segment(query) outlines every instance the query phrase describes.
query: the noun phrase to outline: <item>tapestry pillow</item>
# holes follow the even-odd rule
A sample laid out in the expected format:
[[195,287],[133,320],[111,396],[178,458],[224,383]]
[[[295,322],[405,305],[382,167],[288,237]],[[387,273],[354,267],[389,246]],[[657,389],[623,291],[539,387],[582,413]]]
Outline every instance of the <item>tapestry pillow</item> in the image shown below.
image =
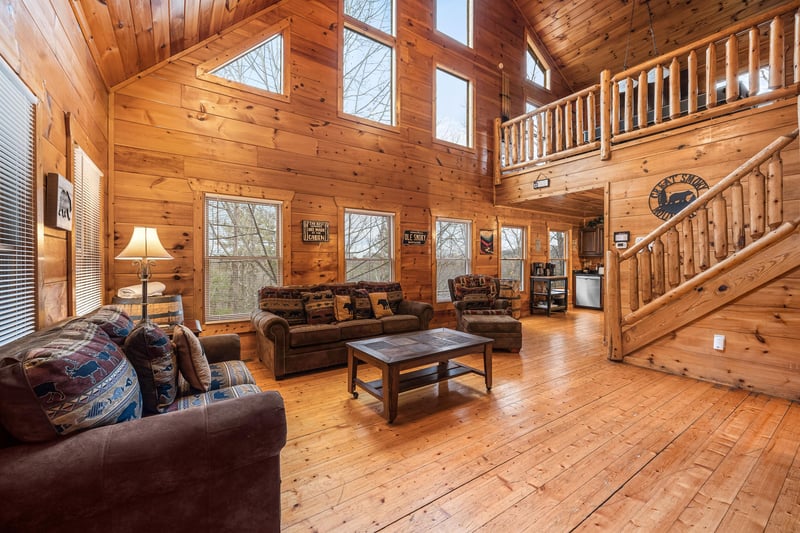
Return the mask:
[[369,294],[373,312],[376,318],[380,318],[386,316],[392,316],[393,313],[388,301],[387,293],[383,292],[374,292]]
[[314,292],[302,292],[303,301],[306,317],[306,323],[310,325],[323,324],[329,324],[335,321],[334,309],[335,305],[334,296],[330,290],[325,290]]
[[306,318],[301,289],[297,287],[278,287],[264,286],[259,291],[259,306],[261,310],[267,311],[285,319],[289,325],[298,325],[306,323]]
[[353,289],[351,295],[354,308],[354,319],[369,319],[374,317],[370,300],[369,293],[366,289]]
[[352,320],[354,316],[354,305],[350,296],[340,295],[335,295],[335,319],[339,322],[350,320]]
[[464,309],[472,309],[489,308],[493,306],[493,302],[490,298],[489,289],[485,287],[474,287],[472,288],[462,288],[459,292],[460,296],[459,300],[464,302]]
[[102,307],[92,315],[88,317],[88,321],[98,325],[117,345],[122,346],[126,338],[133,329],[134,325],[129,315],[124,311],[122,307],[111,305]]
[[401,286],[399,282],[375,282],[361,281],[359,284],[359,288],[366,289],[369,293],[380,292],[386,293],[389,306],[396,315],[399,311],[399,307],[400,303],[403,299],[403,295]]
[[193,388],[204,392],[208,390],[211,380],[211,371],[202,345],[194,333],[184,325],[176,325],[173,330],[172,341],[180,373]]
[[31,347],[18,356],[6,358],[0,366],[0,420],[8,432],[19,441],[30,442],[44,441],[81,430],[140,418],[142,413],[142,399],[136,372],[120,349],[100,327],[85,320],[77,320],[65,326],[56,338]]
[[136,371],[142,392],[144,412],[152,414],[162,412],[175,400],[177,388],[177,365],[171,342],[165,332],[158,326],[150,322],[139,324],[128,337],[123,347],[125,354],[133,365]]

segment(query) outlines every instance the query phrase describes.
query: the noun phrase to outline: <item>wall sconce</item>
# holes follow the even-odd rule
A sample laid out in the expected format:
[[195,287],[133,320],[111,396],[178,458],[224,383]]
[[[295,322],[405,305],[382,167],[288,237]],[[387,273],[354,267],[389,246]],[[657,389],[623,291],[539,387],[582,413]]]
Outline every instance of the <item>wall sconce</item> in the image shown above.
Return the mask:
[[142,318],[140,324],[148,321],[147,303],[148,295],[147,283],[151,276],[151,267],[156,260],[169,260],[174,259],[164,248],[159,239],[156,228],[146,227],[134,227],[133,234],[128,244],[115,259],[120,260],[132,260],[137,268],[142,285]]

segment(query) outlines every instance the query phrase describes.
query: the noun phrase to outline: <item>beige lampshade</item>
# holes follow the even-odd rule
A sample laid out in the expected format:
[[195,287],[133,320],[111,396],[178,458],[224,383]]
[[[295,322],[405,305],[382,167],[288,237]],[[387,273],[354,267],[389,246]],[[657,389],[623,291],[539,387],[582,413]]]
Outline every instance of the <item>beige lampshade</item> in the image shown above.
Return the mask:
[[167,260],[173,258],[164,248],[159,239],[156,228],[148,227],[134,227],[134,232],[128,244],[115,259],[142,260]]

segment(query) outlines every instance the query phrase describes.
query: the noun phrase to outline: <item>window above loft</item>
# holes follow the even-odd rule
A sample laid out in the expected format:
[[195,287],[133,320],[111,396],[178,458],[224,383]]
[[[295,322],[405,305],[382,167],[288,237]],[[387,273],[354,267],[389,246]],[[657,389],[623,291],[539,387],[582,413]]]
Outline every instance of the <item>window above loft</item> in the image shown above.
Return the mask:
[[550,84],[551,70],[548,64],[543,60],[542,56],[537,50],[530,38],[528,38],[526,52],[526,80],[536,85],[545,89],[550,89]]
[[437,66],[435,73],[435,94],[434,98],[435,110],[435,139],[470,148],[473,146],[473,94],[472,81],[459,75]]
[[287,20],[260,33],[245,41],[241,45],[197,66],[197,77],[209,81],[246,91],[257,93],[274,98],[289,99],[289,72],[288,66],[289,34],[289,21]]
[[437,31],[446,35],[466,46],[473,47],[473,0],[435,0],[436,13],[435,14],[435,25]]

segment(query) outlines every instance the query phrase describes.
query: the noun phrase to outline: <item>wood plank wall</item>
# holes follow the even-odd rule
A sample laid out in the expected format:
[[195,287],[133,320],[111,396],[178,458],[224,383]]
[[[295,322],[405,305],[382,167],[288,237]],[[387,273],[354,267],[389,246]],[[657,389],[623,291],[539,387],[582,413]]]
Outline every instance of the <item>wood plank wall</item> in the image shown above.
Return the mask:
[[[524,28],[512,1],[476,3],[475,50],[466,49],[433,31],[429,1],[399,1],[398,46],[399,127],[381,128],[338,114],[338,0],[287,0],[236,29],[120,88],[113,95],[113,255],[125,245],[135,224],[156,225],[165,245],[177,260],[158,264],[153,278],[166,284],[168,292],[182,294],[186,317],[202,318],[202,266],[198,261],[203,241],[197,218],[201,190],[260,197],[289,196],[290,232],[287,238],[286,283],[303,284],[339,280],[340,212],[346,207],[398,212],[399,229],[432,231],[435,215],[473,220],[476,237],[474,272],[497,275],[500,255],[477,255],[477,231],[505,224],[529,226],[530,261],[544,261],[546,250],[546,224],[581,225],[581,219],[493,206],[491,121],[500,113],[500,61],[513,79],[521,80],[524,58]],[[196,78],[196,66],[241,42],[257,32],[288,19],[290,35],[291,94],[289,102],[265,97]],[[437,62],[473,79],[476,85],[476,148],[462,149],[433,141],[432,79]],[[400,271],[398,277],[408,298],[432,302],[434,298],[431,238],[426,246],[400,246]],[[304,218],[330,222],[330,243],[308,244],[300,241],[300,226]],[[132,268],[118,263],[109,277],[108,291],[137,282]],[[522,81],[511,84],[512,113],[524,112]],[[249,331],[249,322],[212,326],[208,331]],[[436,323],[453,321],[450,304],[437,306]]]
[[[43,327],[66,317],[70,313],[68,255],[69,242],[67,232],[45,227],[43,221],[44,177],[50,172],[56,172],[68,177],[69,139],[76,140],[103,172],[107,175],[108,133],[108,92],[93,61],[68,2],[61,0],[9,0],[0,10],[0,54],[39,100],[37,112],[37,138],[38,270],[38,326]],[[68,132],[66,114],[70,115]]]
[[[596,154],[549,166],[543,170],[505,180],[497,192],[498,204],[511,204],[520,191],[531,190],[531,182],[542,173],[550,177],[553,191],[582,188],[610,182],[609,212],[606,219],[609,236],[615,231],[630,231],[632,243],[637,236],[644,236],[662,222],[650,212],[649,195],[658,182],[667,176],[678,173],[697,174],[711,187],[780,135],[788,133],[797,127],[797,100],[792,98],[781,102],[680,129],[673,133],[616,146],[609,162],[601,162]],[[626,362],[793,399],[800,399],[800,371],[796,365],[797,345],[800,340],[800,300],[797,289],[800,282],[800,272],[794,271],[759,290],[626,358]],[[785,221],[800,217],[800,160],[797,140],[782,153],[784,168]],[[626,267],[621,274],[623,314],[628,312],[628,273]],[[727,342],[724,352],[712,350],[713,334],[725,334]]]

